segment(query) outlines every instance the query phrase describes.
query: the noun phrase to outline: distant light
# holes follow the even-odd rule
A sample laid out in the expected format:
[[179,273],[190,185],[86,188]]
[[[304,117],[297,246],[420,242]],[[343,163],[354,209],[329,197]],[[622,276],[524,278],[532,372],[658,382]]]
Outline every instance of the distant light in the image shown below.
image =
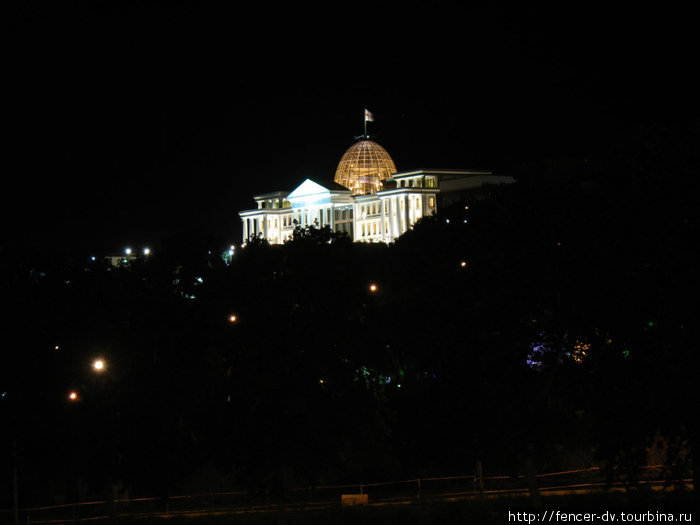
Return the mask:
[[468,210],[469,208],[469,206],[465,206],[465,210]]
[[376,292],[378,290],[378,286],[374,283],[371,283],[369,287],[369,290],[372,292]]
[[144,255],[146,255],[146,256],[150,254],[150,249],[146,247],[143,251]]
[[228,251],[228,255],[231,256],[234,254],[234,250],[232,246]]
[[449,222],[449,219],[446,219],[445,222],[449,224],[450,220]]
[[95,261],[96,259],[96,257],[94,256],[92,256],[90,257],[91,261]]
[[460,267],[465,268],[468,266],[468,262],[464,260],[463,259],[460,263]]
[[105,364],[103,360],[101,359],[96,359],[93,363],[92,365],[95,370],[99,372],[103,371],[105,368]]
[[71,401],[77,401],[78,397],[78,396],[77,392],[73,391],[70,391],[68,395],[68,399]]
[[131,255],[132,251],[132,249],[127,247],[125,250],[125,254],[127,255]]
[[61,350],[60,349],[59,345],[55,345],[54,350],[59,351],[57,350]]
[[230,314],[228,320],[230,321],[228,322],[234,323],[238,321],[238,319],[237,315],[233,314]]

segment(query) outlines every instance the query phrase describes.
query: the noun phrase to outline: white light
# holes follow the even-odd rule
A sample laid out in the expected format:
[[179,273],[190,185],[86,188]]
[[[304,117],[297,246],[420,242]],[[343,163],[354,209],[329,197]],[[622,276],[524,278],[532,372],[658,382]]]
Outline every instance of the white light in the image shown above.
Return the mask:
[[131,248],[126,248],[125,250],[125,254],[128,255],[130,255],[132,252]]
[[105,364],[103,360],[102,359],[98,359],[93,362],[93,368],[97,371],[99,372],[104,370],[105,366]]
[[144,255],[149,255],[150,253],[150,249],[146,247],[143,251]]
[[96,257],[94,256],[92,256],[89,258],[93,261],[97,260],[96,259]]

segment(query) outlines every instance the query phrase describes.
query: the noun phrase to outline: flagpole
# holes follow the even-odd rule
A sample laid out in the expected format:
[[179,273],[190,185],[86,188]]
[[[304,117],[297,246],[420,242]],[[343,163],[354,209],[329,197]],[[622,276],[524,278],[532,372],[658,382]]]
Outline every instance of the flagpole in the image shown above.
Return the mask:
[[367,133],[366,129],[367,119],[366,108],[364,111],[364,139],[367,140]]

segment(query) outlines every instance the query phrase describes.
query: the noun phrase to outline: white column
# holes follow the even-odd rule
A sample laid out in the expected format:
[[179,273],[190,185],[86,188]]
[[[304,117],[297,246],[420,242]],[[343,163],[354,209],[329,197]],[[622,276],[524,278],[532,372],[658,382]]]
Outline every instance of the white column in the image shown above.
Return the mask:
[[381,198],[379,201],[380,209],[380,226],[381,240],[386,243],[385,224],[385,219],[384,202]]
[[390,215],[391,237],[394,241],[398,236],[398,215],[399,211],[398,206],[398,200],[397,196],[392,196],[390,199]]
[[408,230],[410,222],[409,221],[409,197],[408,195],[404,195],[404,228],[402,232],[403,233]]
[[353,213],[353,219],[352,223],[353,227],[353,239],[356,243],[360,238],[359,236],[360,230],[358,226],[361,219],[359,215],[359,205],[355,202],[352,209]]
[[244,243],[247,241],[248,237],[248,219],[246,218],[242,218],[242,242]]

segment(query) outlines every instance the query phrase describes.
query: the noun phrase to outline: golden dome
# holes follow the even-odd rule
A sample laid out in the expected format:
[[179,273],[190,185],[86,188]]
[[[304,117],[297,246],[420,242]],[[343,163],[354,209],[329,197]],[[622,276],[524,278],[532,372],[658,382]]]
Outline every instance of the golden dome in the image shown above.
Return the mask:
[[382,189],[382,181],[388,178],[397,172],[394,162],[384,148],[375,142],[368,140],[361,140],[352,145],[344,154],[339,163],[335,174],[334,181],[352,190],[353,194],[359,195],[377,192]]

